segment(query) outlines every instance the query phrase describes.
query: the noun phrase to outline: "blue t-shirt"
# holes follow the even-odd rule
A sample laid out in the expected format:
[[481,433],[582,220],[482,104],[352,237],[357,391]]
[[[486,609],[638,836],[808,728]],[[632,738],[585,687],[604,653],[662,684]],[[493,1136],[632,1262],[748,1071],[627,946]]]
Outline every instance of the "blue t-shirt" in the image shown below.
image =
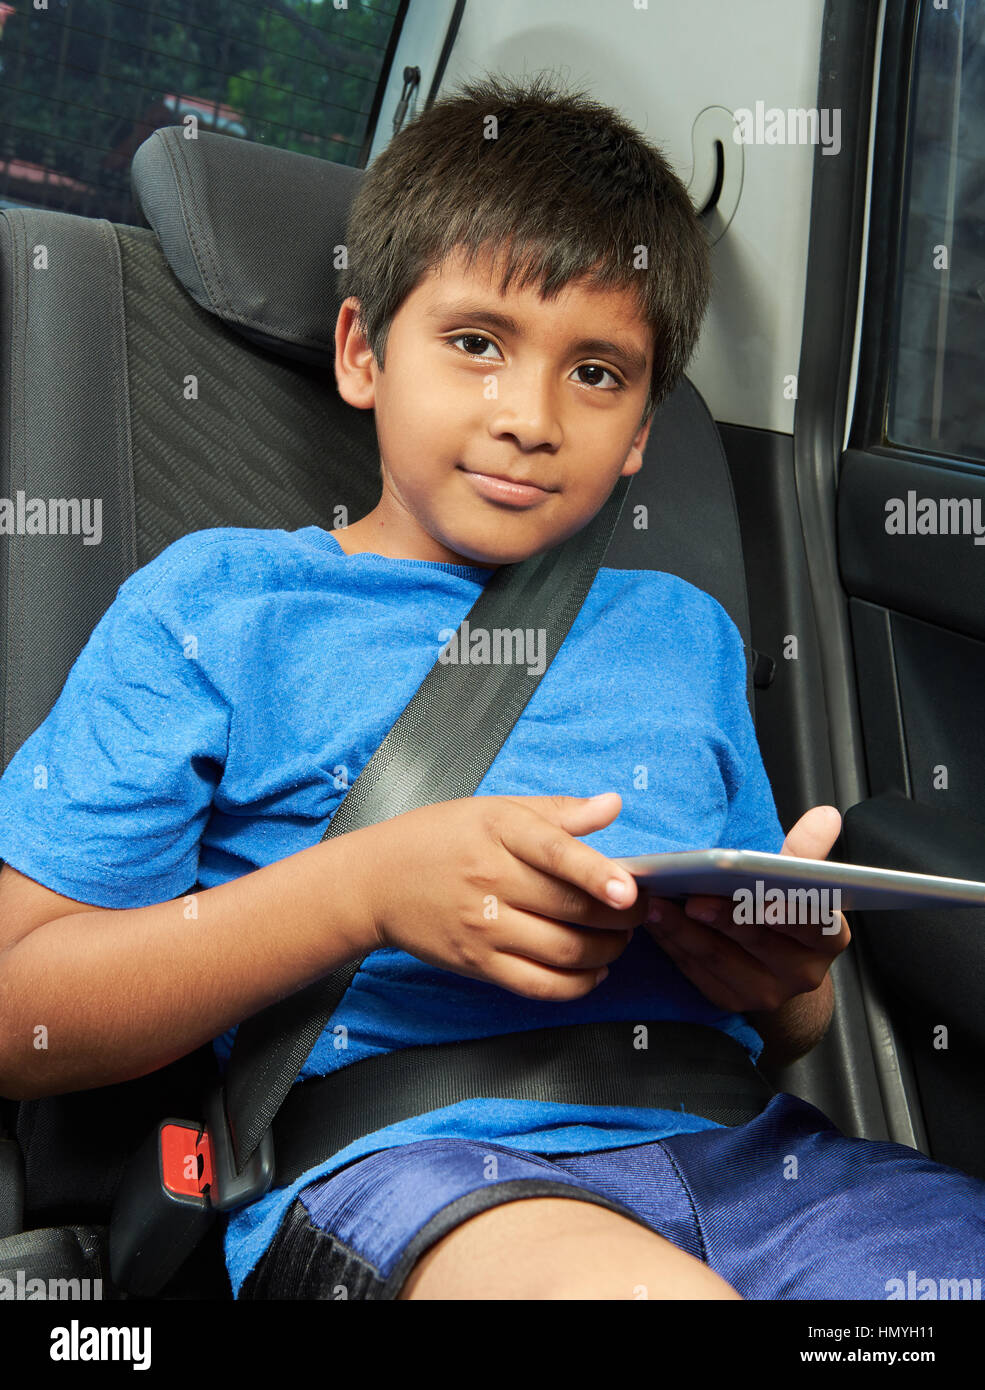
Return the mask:
[[[0,859],[55,892],[96,906],[119,909],[152,905],[228,881],[317,844],[342,798],[408,703],[493,572],[480,567],[344,553],[332,533],[310,525],[297,531],[215,527],[183,536],[123,584],[72,668],[50,715],[17,751],[0,780]],[[667,572],[601,568],[560,650],[475,793],[480,796],[621,793],[622,811],[609,826],[581,838],[611,857],[719,846],[778,852],[784,840],[747,705],[744,646],[733,622],[713,597]],[[308,1078],[396,1048],[594,1021],[680,1019],[722,1028],[758,1058],[763,1041],[742,1016],[721,1011],[706,999],[641,928],[601,984],[577,1002],[533,1001],[492,984],[438,969],[396,949],[368,955],[299,1075]],[[360,1139],[305,1176],[229,1217],[225,1249],[234,1293],[267,1247],[287,1207],[303,1186],[369,1152],[438,1135],[460,1135],[543,1154],[589,1152],[716,1126],[710,1120],[673,1111],[477,1098],[406,1120]],[[224,1068],[235,1029],[213,1044]]]

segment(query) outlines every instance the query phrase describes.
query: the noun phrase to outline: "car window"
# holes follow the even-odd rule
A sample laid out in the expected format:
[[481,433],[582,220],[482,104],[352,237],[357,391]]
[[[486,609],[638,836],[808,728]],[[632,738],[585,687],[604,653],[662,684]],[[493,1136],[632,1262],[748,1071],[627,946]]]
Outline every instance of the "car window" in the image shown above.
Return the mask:
[[130,197],[130,165],[136,149],[158,127],[177,125],[255,141],[360,168],[365,164],[398,30],[399,0],[355,1],[340,9],[331,3],[255,5],[236,0],[164,0],[141,8],[123,0],[75,0],[67,7],[0,4],[0,206],[38,207],[134,225],[142,223]]
[[923,4],[917,36],[906,155],[901,268],[887,426],[888,442],[938,454],[985,461],[985,384],[980,359],[985,333],[985,0],[965,0],[964,4],[946,10]]

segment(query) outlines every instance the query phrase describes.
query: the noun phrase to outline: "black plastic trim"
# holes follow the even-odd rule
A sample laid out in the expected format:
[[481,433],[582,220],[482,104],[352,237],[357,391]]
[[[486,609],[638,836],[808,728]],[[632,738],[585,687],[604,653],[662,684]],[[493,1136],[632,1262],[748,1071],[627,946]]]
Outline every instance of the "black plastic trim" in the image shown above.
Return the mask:
[[886,609],[853,598],[849,602],[857,667],[869,786],[873,795],[893,793],[909,797],[911,791],[901,702],[893,649],[893,636],[890,615]]
[[[756,651],[776,660],[776,671],[770,687],[755,690],[755,716],[757,736],[782,826],[788,830],[810,805],[833,804],[834,794],[819,648],[793,472],[792,438],[788,435],[723,423],[718,426],[726,454],[738,512],[749,603],[751,642]],[[797,637],[797,659],[786,656],[789,636]]]
[[409,7],[410,0],[399,0],[398,12],[391,30],[368,119],[366,132],[359,155],[356,167],[360,169],[366,169],[376,132],[385,91],[388,85],[391,71],[405,20]]
[[430,108],[436,99],[459,29],[465,6],[466,0],[456,0],[455,8],[450,19],[425,105],[425,109]]
[[845,452],[838,494],[838,531],[841,580],[848,594],[979,640],[985,639],[985,546],[976,544],[973,535],[891,534],[886,532],[887,503],[891,497],[907,503],[907,493],[913,491],[918,499],[963,498],[985,510],[985,470],[976,473],[944,470],[897,455],[872,454],[851,450]]

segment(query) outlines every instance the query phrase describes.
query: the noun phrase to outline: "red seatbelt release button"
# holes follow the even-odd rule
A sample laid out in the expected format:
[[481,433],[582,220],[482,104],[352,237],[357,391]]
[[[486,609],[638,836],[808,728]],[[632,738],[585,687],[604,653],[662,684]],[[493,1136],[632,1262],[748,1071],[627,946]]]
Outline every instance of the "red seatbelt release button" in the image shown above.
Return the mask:
[[180,1199],[207,1202],[207,1192],[214,1186],[214,1167],[209,1133],[198,1125],[169,1121],[160,1126],[160,1161],[162,1185],[167,1192]]

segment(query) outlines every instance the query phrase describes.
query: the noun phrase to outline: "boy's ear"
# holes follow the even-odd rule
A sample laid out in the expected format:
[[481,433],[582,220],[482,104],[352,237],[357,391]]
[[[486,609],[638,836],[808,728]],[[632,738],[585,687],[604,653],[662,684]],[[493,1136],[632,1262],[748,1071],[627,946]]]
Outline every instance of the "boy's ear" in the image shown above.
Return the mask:
[[652,412],[635,437],[629,451],[620,476],[631,476],[641,469],[643,460],[642,456],[646,445],[653,419]]
[[373,408],[375,399],[375,383],[372,369],[373,355],[358,320],[359,300],[350,296],[342,303],[336,324],[334,370],[339,393],[347,403],[361,409]]

